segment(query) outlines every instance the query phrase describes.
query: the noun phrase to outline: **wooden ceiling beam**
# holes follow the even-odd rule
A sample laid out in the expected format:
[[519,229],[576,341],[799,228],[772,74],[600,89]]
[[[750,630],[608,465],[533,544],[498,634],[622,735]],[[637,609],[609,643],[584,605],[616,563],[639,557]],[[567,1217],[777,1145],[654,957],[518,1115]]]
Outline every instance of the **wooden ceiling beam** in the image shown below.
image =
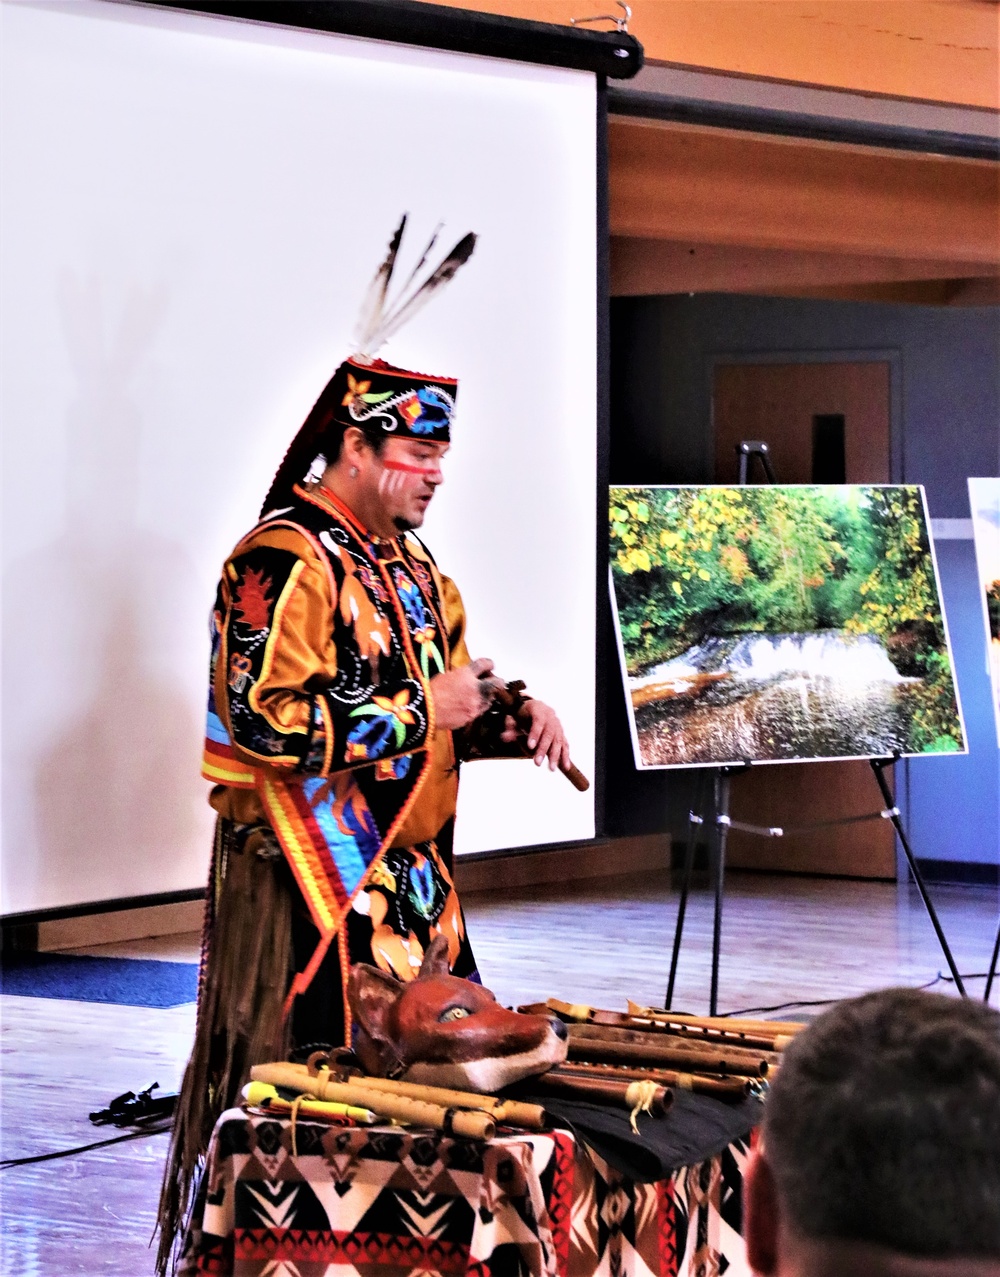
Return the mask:
[[963,265],[956,274],[993,274],[1000,266],[1000,167],[995,163],[777,138],[613,116],[609,124],[610,225],[613,236],[856,256],[946,261]]
[[932,281],[980,278],[984,274],[980,265],[946,259],[885,257],[750,247],[745,245],[712,244],[616,237],[611,240],[611,294],[621,297],[686,292],[760,292],[859,285],[891,285],[915,281]]

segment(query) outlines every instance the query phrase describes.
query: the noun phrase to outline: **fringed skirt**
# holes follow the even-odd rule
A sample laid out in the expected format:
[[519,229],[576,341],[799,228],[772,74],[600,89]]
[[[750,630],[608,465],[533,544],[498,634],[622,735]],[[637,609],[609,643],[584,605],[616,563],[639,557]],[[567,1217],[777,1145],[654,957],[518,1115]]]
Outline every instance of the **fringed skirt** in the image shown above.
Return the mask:
[[265,825],[240,825],[218,817],[203,929],[195,1042],[181,1088],[160,1201],[157,1273],[167,1273],[174,1247],[189,1212],[193,1186],[215,1124],[222,1112],[236,1105],[253,1064],[305,1055],[315,1048],[350,1044],[350,1019],[343,992],[349,965],[365,961],[405,981],[414,977],[431,938],[441,932],[448,938],[450,967],[456,976],[479,979],[451,875],[451,821],[433,841],[410,848],[390,848],[374,867],[354,901],[338,943],[331,945],[308,988],[295,997],[288,1017],[282,1011],[295,972],[304,970],[321,939],[271,828]]

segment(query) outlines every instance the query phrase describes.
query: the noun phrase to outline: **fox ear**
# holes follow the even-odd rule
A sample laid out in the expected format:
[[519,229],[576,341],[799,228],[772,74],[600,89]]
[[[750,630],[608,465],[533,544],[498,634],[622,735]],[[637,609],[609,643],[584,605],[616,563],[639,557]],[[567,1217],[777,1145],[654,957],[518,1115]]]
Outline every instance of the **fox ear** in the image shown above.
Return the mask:
[[417,978],[422,979],[451,974],[448,956],[448,942],[446,936],[439,932],[434,937],[425,952]]
[[350,1008],[355,1021],[376,1044],[390,1043],[389,1012],[399,997],[403,986],[395,978],[368,964],[358,963],[351,968],[347,989]]

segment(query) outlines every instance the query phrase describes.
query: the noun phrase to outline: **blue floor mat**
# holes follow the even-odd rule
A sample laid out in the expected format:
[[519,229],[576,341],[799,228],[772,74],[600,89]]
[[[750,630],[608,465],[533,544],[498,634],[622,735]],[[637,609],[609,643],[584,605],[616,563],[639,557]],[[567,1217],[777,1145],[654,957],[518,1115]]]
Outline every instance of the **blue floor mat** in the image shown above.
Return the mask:
[[4,955],[0,972],[0,993],[21,996],[116,1004],[141,1007],[168,1008],[194,1002],[197,998],[197,964],[154,960],[62,955],[45,953]]

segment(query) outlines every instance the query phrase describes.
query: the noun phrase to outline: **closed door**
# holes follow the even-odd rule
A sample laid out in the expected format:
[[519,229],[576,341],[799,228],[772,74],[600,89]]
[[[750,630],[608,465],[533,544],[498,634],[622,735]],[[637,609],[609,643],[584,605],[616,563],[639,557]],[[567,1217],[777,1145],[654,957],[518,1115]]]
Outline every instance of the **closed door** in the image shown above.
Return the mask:
[[[738,445],[747,439],[767,442],[778,483],[882,483],[890,481],[890,365],[885,362],[856,362],[717,365],[713,388],[716,482],[733,483],[738,479]],[[734,820],[765,826],[797,827],[876,811],[883,805],[868,762],[850,761],[762,765],[733,780],[732,813]],[[895,845],[892,825],[884,819],[769,839],[732,831],[727,859],[735,867],[886,878],[895,877]]]

